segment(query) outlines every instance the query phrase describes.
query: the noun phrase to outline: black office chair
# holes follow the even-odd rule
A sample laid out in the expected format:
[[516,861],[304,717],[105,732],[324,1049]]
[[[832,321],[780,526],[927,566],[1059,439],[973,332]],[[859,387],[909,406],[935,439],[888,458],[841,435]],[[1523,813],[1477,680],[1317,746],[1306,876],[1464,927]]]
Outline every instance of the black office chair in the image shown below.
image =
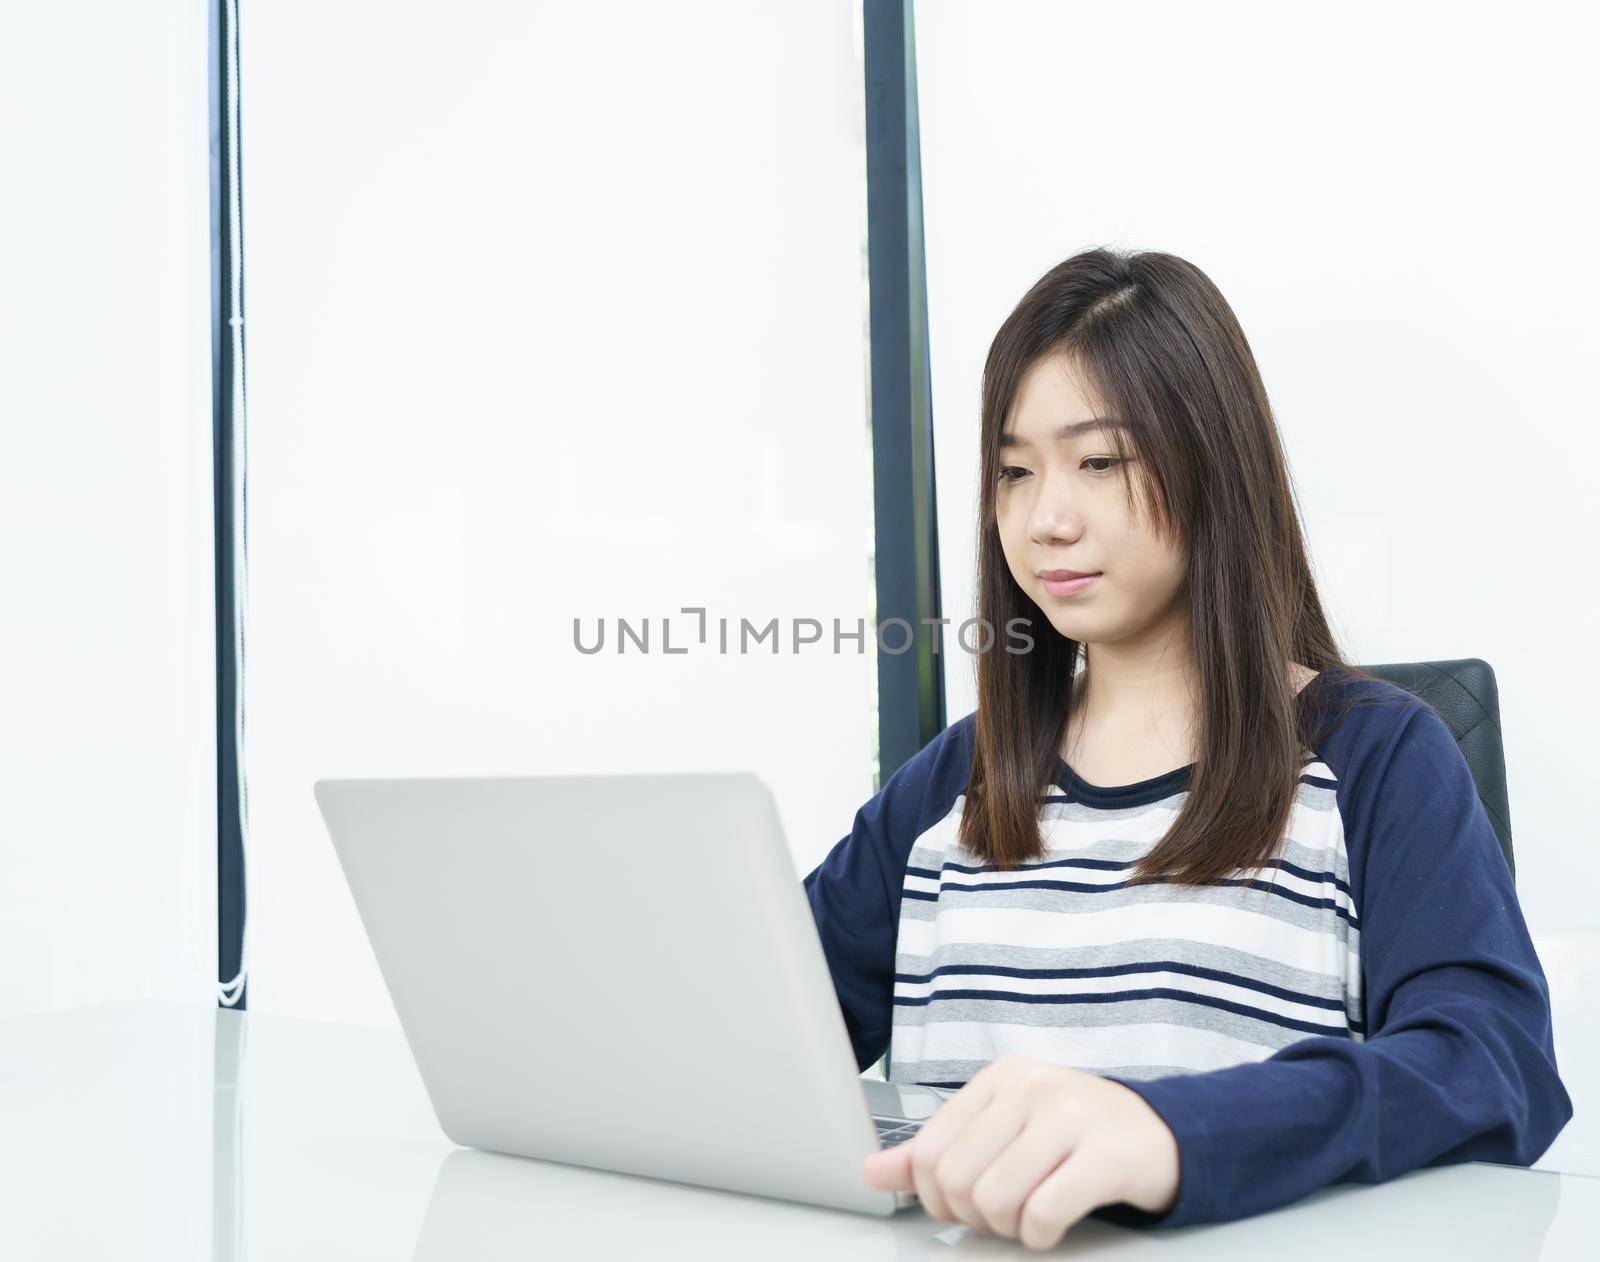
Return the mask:
[[1395,684],[1420,697],[1440,715],[1461,748],[1476,783],[1478,794],[1497,836],[1513,879],[1515,872],[1502,734],[1500,726],[1497,682],[1493,669],[1482,658],[1364,665],[1359,668]]

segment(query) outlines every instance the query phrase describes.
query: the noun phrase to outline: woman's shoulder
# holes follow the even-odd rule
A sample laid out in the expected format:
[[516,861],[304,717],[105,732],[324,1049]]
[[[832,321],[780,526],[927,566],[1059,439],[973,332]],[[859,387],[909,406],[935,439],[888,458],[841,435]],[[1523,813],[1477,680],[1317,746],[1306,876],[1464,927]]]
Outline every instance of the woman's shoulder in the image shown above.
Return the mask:
[[923,746],[905,765],[918,767],[922,774],[928,774],[939,768],[964,759],[970,763],[974,747],[977,711],[975,710],[950,722]]
[[950,803],[965,790],[973,759],[976,710],[950,723],[884,779],[881,793],[919,801],[924,804],[924,814],[932,802]]
[[1374,717],[1391,721],[1399,715],[1419,708],[1432,709],[1418,695],[1387,679],[1373,675],[1357,667],[1334,666],[1318,673],[1305,690],[1305,695],[1326,710],[1332,710],[1340,718],[1357,713],[1363,718]]
[[1318,752],[1335,777],[1337,813],[1364,922],[1368,919],[1371,891],[1391,887],[1420,891],[1430,871],[1449,869],[1471,872],[1468,882],[1487,887],[1509,877],[1509,862],[1455,727],[1428,700],[1389,680],[1352,677],[1342,691],[1360,702],[1325,740]]
[[1409,728],[1426,729],[1431,736],[1451,739],[1442,719],[1427,701],[1397,683],[1357,670],[1338,668],[1323,672],[1306,691],[1310,748],[1347,792],[1359,780],[1372,780],[1394,756],[1402,733]]

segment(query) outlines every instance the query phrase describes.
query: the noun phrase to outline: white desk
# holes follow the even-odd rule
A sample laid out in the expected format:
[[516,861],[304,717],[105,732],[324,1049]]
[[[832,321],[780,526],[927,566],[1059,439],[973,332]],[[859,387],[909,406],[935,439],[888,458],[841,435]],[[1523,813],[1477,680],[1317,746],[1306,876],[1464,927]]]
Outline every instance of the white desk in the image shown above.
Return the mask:
[[[1600,1006],[1595,1001],[1600,992],[1600,926],[1533,935],[1533,941],[1549,983],[1556,1059],[1573,1104],[1574,1116],[1533,1168],[1600,1177]],[[1594,1255],[1600,1258],[1600,1242]]]
[[[880,1219],[455,1148],[439,1131],[406,1043],[395,1032],[145,1000],[0,1020],[0,1258],[17,1259],[277,1260],[354,1259],[778,1258],[879,1259],[1033,1256],[1020,1245],[911,1212]],[[1600,1178],[1475,1164],[1415,1172],[1378,1187],[1335,1185],[1280,1211],[1230,1224],[1142,1232],[1088,1220],[1070,1230],[1061,1248],[1068,1255],[1118,1258],[1336,1259],[1593,1259],[1600,1256]]]

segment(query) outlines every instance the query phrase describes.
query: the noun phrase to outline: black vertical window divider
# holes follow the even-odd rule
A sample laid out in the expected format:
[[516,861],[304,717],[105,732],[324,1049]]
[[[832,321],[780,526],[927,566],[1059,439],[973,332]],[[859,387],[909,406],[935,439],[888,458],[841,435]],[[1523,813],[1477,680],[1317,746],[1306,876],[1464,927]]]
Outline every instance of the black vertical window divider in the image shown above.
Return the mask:
[[[946,725],[940,611],[929,352],[913,13],[911,0],[864,0],[863,17],[867,166],[872,450],[874,470],[880,785]],[[906,649],[907,631],[889,620],[901,619],[915,635]]]
[[244,1010],[247,1005],[244,942],[246,908],[243,791],[241,767],[243,629],[240,594],[243,578],[235,551],[244,531],[242,504],[242,448],[243,404],[243,285],[238,122],[238,0],[213,0],[208,12],[209,153],[215,630],[218,1006]]

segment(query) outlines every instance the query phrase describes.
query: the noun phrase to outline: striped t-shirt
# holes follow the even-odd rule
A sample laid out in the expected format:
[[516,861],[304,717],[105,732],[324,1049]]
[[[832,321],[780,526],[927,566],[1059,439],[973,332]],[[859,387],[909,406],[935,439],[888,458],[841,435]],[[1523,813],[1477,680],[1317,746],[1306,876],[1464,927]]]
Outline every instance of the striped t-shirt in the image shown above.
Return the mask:
[[[1297,700],[1316,742],[1304,749],[1292,817],[1269,866],[1199,886],[1125,884],[1132,863],[1162,839],[1183,804],[1192,765],[1129,786],[1097,787],[1076,778],[1063,762],[1038,811],[1047,854],[1012,871],[998,871],[956,843],[973,753],[974,714],[959,719],[892,775],[805,884],[848,1034],[862,1070],[888,1051],[891,1081],[958,1087],[988,1062],[1012,1053],[1113,1078],[1141,1094],[1177,1135],[1185,1171],[1178,1203],[1161,1223],[1228,1220],[1275,1206],[1342,1177],[1375,1182],[1442,1157],[1531,1164],[1572,1114],[1555,1066],[1546,986],[1502,852],[1460,748],[1435,710],[1399,686],[1330,669],[1308,683]],[[1155,1221],[1129,1211],[1119,1221]]]
[[1351,896],[1348,860],[1332,771],[1313,755],[1302,769],[1292,818],[1274,868],[1234,874],[1212,887],[1126,883],[1134,863],[1165,836],[1183,803],[1189,768],[1121,788],[1094,787],[1062,768],[1039,810],[1047,854],[1012,871],[996,871],[957,845],[964,796],[914,840],[907,860],[898,922],[889,1077],[893,1080],[957,1087],[988,1062],[1012,1052],[1100,1073],[1142,1079],[1260,1060],[1308,1034],[1362,1039],[1359,922]]

